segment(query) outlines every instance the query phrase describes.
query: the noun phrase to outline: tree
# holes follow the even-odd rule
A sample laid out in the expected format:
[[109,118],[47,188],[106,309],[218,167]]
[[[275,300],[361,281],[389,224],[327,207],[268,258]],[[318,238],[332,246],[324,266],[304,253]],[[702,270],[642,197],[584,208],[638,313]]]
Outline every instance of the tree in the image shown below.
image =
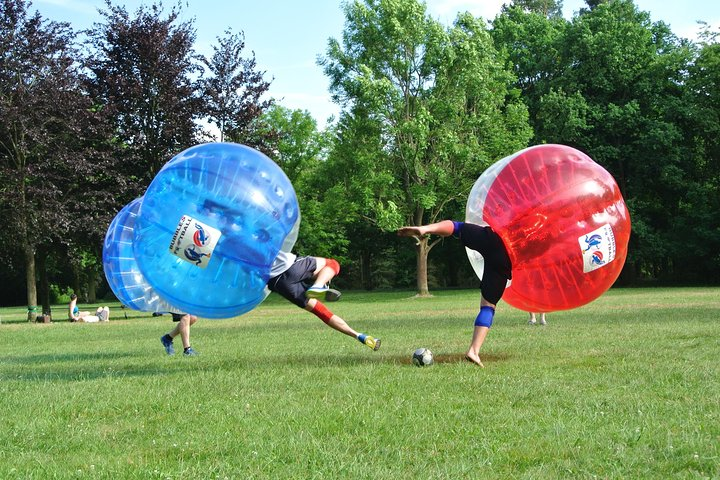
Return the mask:
[[[531,134],[525,107],[509,88],[512,77],[503,64],[482,21],[467,14],[460,15],[451,28],[445,28],[426,14],[425,5],[415,0],[366,0],[346,4],[343,43],[331,38],[326,57],[320,61],[331,81],[331,92],[344,109],[338,129],[337,154],[346,174],[341,181],[353,191],[348,197],[358,199],[362,215],[383,230],[394,230],[402,223],[416,225],[434,221],[449,213],[449,205],[465,197],[481,172],[498,158],[526,146]],[[416,245],[418,295],[428,295],[427,274],[427,254],[435,244],[423,237]]]
[[261,117],[262,124],[274,132],[275,138],[270,156],[277,162],[288,176],[297,194],[302,218],[299,235],[295,250],[305,255],[324,256],[336,258],[342,262],[347,252],[346,226],[353,220],[352,213],[355,209],[347,206],[352,204],[352,200],[336,190],[335,181],[337,173],[327,157],[331,139],[331,131],[318,131],[316,122],[308,111],[293,110],[274,104]]
[[[554,0],[513,0],[510,7],[518,7],[527,12],[531,12],[539,14],[547,18],[556,18],[558,19],[562,17],[562,12],[563,2]],[[503,11],[507,10],[508,6],[504,3],[503,7]]]
[[[516,78],[515,85],[522,93],[521,98],[528,108],[530,121],[535,133],[534,143],[540,143],[546,118],[538,118],[542,98],[550,93],[558,77],[562,77],[567,66],[562,56],[566,30],[570,24],[560,16],[549,16],[521,3],[515,2],[509,7],[503,7],[501,14],[493,20],[491,34],[496,46],[508,58],[508,68],[512,69]],[[576,113],[559,106],[559,113],[575,114]],[[554,91],[554,95],[565,96],[564,92]]]
[[325,160],[329,143],[328,133],[318,132],[316,121],[308,111],[300,110],[292,110],[279,105],[272,105],[262,116],[262,123],[274,132],[275,141],[272,147],[272,157],[282,168],[296,188],[303,182],[308,182],[308,173]]
[[[0,174],[4,180],[0,191],[0,207],[4,212],[5,231],[14,232],[10,244],[19,245],[24,263],[29,320],[34,320],[37,303],[36,255],[41,245],[46,253],[54,242],[70,242],[68,232],[74,231],[80,223],[102,218],[102,211],[87,216],[75,208],[77,200],[82,196],[94,205],[109,199],[112,193],[102,190],[103,184],[98,182],[91,191],[85,181],[107,178],[107,163],[99,141],[103,121],[83,89],[83,80],[75,60],[78,55],[72,44],[75,35],[66,24],[45,21],[37,12],[29,17],[23,0],[3,0],[0,4],[0,126]],[[94,226],[91,222],[87,228],[92,231]]]
[[91,92],[102,104],[114,121],[115,139],[123,148],[123,172],[135,185],[135,194],[129,194],[125,201],[141,194],[149,182],[159,170],[173,155],[197,142],[199,128],[196,121],[202,115],[195,77],[200,71],[193,49],[195,31],[192,22],[178,22],[179,9],[174,7],[164,19],[162,5],[140,6],[132,18],[124,7],[112,5],[110,0],[106,0],[107,11],[103,9],[104,23],[96,24],[88,32],[87,46],[92,53],[88,57],[87,66],[92,74]]
[[714,32],[704,23],[694,59],[690,66],[684,94],[688,109],[678,122],[683,131],[687,153],[684,158],[684,176],[678,180],[686,192],[680,200],[677,214],[670,219],[669,237],[673,246],[673,273],[676,280],[697,283],[720,278],[720,195],[720,30]]
[[[687,154],[678,120],[686,115],[688,104],[683,101],[683,88],[692,56],[689,46],[675,37],[665,23],[650,23],[649,13],[638,10],[630,0],[614,0],[599,5],[575,18],[566,32],[563,55],[566,73],[552,84],[557,91],[568,93],[567,99],[576,102],[584,111],[581,116],[585,126],[576,146],[587,153],[615,177],[629,206],[634,226],[626,273],[654,276],[667,269],[668,261],[673,255],[668,236],[671,218],[678,214],[678,207],[685,197],[687,174]],[[561,131],[557,126],[564,121],[541,111],[537,114],[547,120],[541,138],[549,142],[563,142],[553,132]]]
[[[261,100],[262,96],[266,94],[271,83],[263,79],[264,72],[258,71],[254,53],[245,59],[242,55],[245,45],[243,32],[234,34],[229,29],[222,38],[218,37],[219,46],[213,46],[214,53],[211,58],[202,57],[202,63],[211,75],[200,82],[203,101],[210,123],[216,125],[220,133],[220,141],[228,140],[246,144],[261,149],[272,139],[259,134],[263,129],[258,120],[265,110],[273,104],[271,99]],[[265,129],[265,134],[272,133]]]

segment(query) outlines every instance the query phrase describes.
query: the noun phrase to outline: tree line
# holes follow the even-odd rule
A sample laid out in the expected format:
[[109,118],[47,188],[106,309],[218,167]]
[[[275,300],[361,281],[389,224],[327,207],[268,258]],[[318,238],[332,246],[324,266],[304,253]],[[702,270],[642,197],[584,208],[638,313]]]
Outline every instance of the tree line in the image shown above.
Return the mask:
[[206,57],[194,51],[195,31],[193,21],[180,21],[180,4],[168,10],[159,2],[131,12],[107,0],[99,22],[83,33],[31,11],[29,0],[0,0],[0,194],[1,235],[0,270],[6,287],[0,295],[1,304],[28,304],[31,315],[71,288],[90,301],[108,294],[102,273],[102,242],[110,221],[123,206],[141,194],[164,163],[185,148],[213,139],[247,144],[267,154],[283,168],[297,190],[302,217],[297,253],[338,257],[345,272],[336,280],[341,288],[416,288],[420,295],[435,287],[472,286],[479,284],[456,242],[422,238],[416,245],[393,234],[397,226],[463,217],[468,192],[478,176],[498,159],[535,143],[563,143],[586,153],[616,177],[630,210],[633,228],[628,257],[620,282],[717,283],[720,278],[720,34],[701,24],[697,41],[678,38],[664,22],[654,22],[630,0],[591,1],[569,21],[560,15],[562,3],[550,0],[517,0],[507,4],[490,23],[462,12],[449,27],[432,18],[419,0],[359,0],[343,3],[345,19],[342,39],[330,39],[318,62],[330,80],[330,92],[342,112],[321,131],[308,112],[283,108],[267,94],[273,78],[258,69],[254,54],[246,51],[242,25],[229,26]]

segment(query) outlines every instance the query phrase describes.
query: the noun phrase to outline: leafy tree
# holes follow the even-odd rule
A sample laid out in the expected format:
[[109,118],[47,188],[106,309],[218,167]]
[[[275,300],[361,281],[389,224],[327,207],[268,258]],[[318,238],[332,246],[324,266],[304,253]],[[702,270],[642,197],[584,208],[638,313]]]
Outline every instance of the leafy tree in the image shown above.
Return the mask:
[[195,31],[192,22],[178,22],[180,8],[175,6],[165,18],[161,4],[141,5],[132,18],[124,7],[112,5],[111,0],[106,0],[106,9],[100,12],[104,18],[104,23],[95,24],[88,32],[87,46],[89,50],[87,65],[92,74],[91,93],[100,100],[114,121],[116,142],[123,147],[123,172],[135,185],[134,195],[128,195],[127,201],[140,194],[158,171],[173,155],[197,142],[199,128],[196,121],[202,115],[195,77],[200,71],[193,49]]
[[55,251],[50,247],[58,242],[69,243],[82,223],[84,230],[97,233],[101,230],[93,221],[104,220],[103,210],[90,212],[77,208],[79,204],[102,206],[112,201],[112,194],[103,188],[111,175],[107,173],[107,159],[102,148],[103,120],[85,93],[82,76],[75,60],[78,55],[72,44],[75,35],[66,24],[45,21],[37,12],[30,16],[23,0],[3,0],[0,4],[0,141],[0,173],[4,181],[0,191],[0,204],[7,231],[13,232],[12,241],[5,244],[18,245],[24,262],[29,319],[34,319],[37,302],[36,256],[40,247],[44,254]]
[[[261,100],[269,88],[271,82],[264,80],[264,72],[258,72],[254,52],[247,58],[242,57],[245,46],[244,33],[233,34],[229,29],[222,38],[218,38],[219,46],[213,46],[214,53],[211,58],[202,57],[202,63],[212,76],[200,81],[203,101],[210,123],[216,125],[220,133],[220,141],[230,140],[262,149],[272,140],[272,131],[263,129],[261,123],[257,121],[264,111],[273,104],[273,100]],[[258,135],[262,131],[266,135]]]
[[711,279],[720,279],[720,197],[720,31],[713,31],[704,23],[695,57],[688,70],[688,76],[684,92],[689,108],[679,120],[688,150],[683,163],[685,176],[679,179],[685,192],[679,203],[678,214],[670,219],[670,239],[674,248],[672,272],[679,281],[706,282]]
[[[342,182],[351,192],[348,196],[357,200],[362,215],[382,230],[393,230],[403,223],[415,225],[435,221],[448,214],[448,205],[465,197],[480,173],[497,159],[527,145],[530,134],[525,107],[508,87],[512,79],[495,49],[482,21],[467,14],[460,15],[451,28],[445,28],[426,14],[425,5],[415,0],[365,0],[345,4],[345,26],[342,43],[330,39],[327,56],[320,61],[331,81],[331,92],[344,108],[338,128],[337,161],[345,165]],[[434,243],[423,237],[417,244],[417,287],[419,295],[428,295],[427,274],[427,256]]]
[[[509,7],[504,7],[501,13],[493,20],[491,34],[496,46],[507,58],[509,67],[516,76],[515,86],[521,90],[523,102],[528,106],[530,122],[535,133],[534,143],[539,143],[547,119],[539,118],[541,101],[546,94],[566,96],[562,91],[551,92],[555,83],[568,67],[562,58],[565,39],[565,32],[569,24],[562,16],[548,15],[522,3],[515,2]],[[573,136],[582,134],[582,100],[577,99],[573,99],[581,104],[571,106],[581,110],[576,112],[568,107],[554,104],[555,114],[580,115],[578,130]]]
[[276,136],[270,156],[278,163],[288,176],[295,189],[299,202],[302,218],[298,241],[294,250],[306,255],[317,255],[337,258],[342,262],[347,251],[346,226],[351,220],[350,214],[356,210],[344,206],[353,202],[338,193],[335,184],[335,174],[327,158],[332,134],[328,131],[318,131],[316,122],[308,111],[293,110],[274,104],[261,118],[262,123],[274,132]]
[[[518,7],[527,12],[531,12],[539,14],[547,18],[562,18],[562,12],[563,2],[554,0],[514,0],[511,4],[512,7]],[[507,4],[503,4],[503,10],[507,10],[508,8]]]
[[[663,22],[651,23],[647,12],[640,12],[630,0],[612,0],[576,17],[566,32],[564,57],[565,73],[552,84],[558,92],[565,92],[565,108],[578,114],[573,121],[581,126],[582,135],[576,135],[577,146],[610,171],[617,181],[630,208],[634,226],[628,263],[631,272],[656,274],[658,265],[666,264],[672,249],[667,236],[672,218],[685,195],[686,151],[677,121],[687,109],[682,93],[691,54],[687,44],[678,40]],[[563,139],[557,136],[564,119],[549,116],[546,110],[537,114],[546,121],[540,137],[545,141],[563,143]]]
[[329,134],[318,131],[316,121],[308,111],[300,110],[292,110],[279,105],[272,105],[262,116],[262,123],[270,128],[275,134],[272,157],[283,169],[295,187],[304,182],[312,182],[307,173],[311,171],[325,160],[329,143]]

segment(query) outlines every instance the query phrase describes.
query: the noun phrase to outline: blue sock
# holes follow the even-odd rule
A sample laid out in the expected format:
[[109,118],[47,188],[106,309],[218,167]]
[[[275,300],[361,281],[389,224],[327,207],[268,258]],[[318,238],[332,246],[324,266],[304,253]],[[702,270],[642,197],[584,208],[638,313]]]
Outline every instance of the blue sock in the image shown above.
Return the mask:
[[357,337],[357,338],[360,342],[364,344],[367,337],[367,335],[365,334],[360,333]]
[[495,313],[495,309],[491,307],[487,306],[482,306],[480,311],[475,321],[474,326],[492,327],[491,326],[493,322],[493,318]]

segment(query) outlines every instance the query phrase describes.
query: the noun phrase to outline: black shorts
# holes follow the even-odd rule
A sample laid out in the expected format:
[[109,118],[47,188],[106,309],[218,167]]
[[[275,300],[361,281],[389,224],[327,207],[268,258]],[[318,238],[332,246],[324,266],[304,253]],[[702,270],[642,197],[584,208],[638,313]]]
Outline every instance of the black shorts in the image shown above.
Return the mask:
[[317,263],[314,257],[298,257],[290,268],[280,275],[271,278],[268,282],[268,287],[271,291],[276,292],[294,304],[301,308],[305,308],[308,302],[305,292],[312,285],[307,281],[313,278]]
[[511,279],[512,264],[504,244],[500,236],[487,226],[481,226],[470,223],[462,223],[459,230],[459,238],[466,247],[476,251],[482,255],[484,262],[483,278],[481,280],[481,294],[489,303],[496,304],[500,300],[506,287],[507,281]]
[[172,318],[173,322],[178,322],[187,314],[181,313],[171,313]]

